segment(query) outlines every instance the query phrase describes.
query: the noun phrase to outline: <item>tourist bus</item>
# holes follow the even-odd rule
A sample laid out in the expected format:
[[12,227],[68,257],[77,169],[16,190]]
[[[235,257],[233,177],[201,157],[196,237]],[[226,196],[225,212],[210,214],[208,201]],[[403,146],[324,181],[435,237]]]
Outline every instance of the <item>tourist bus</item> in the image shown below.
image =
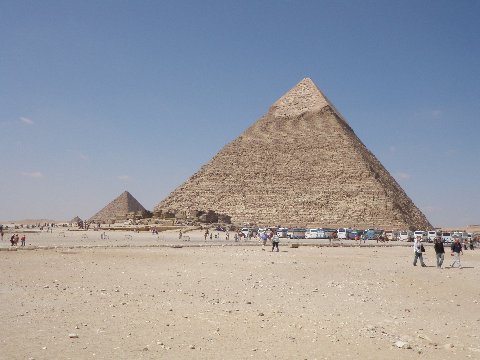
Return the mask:
[[337,235],[338,239],[347,239],[349,238],[349,234],[351,231],[351,229],[345,228],[339,228],[337,231]]
[[279,238],[287,238],[288,236],[288,228],[284,228],[280,227],[281,228],[278,228],[276,233]]
[[337,236],[337,229],[331,228],[322,228],[323,232],[324,230],[325,238],[336,238]]
[[249,227],[245,227],[241,229],[241,233],[243,234],[245,238],[248,238],[254,236],[258,229]]
[[352,229],[348,234],[348,239],[352,240],[359,239],[363,236],[363,230],[356,229]]
[[452,237],[452,233],[450,232],[442,232],[441,239],[442,237],[442,242],[447,243],[451,243],[453,241]]
[[287,232],[287,234],[288,238],[293,239],[304,239],[307,230],[304,228],[289,228]]
[[384,231],[379,229],[367,229],[364,234],[364,238],[370,240],[376,240],[380,238]]
[[402,241],[413,241],[413,234],[412,232],[407,230],[404,230],[399,232],[399,240]]
[[426,231],[422,230],[418,230],[414,231],[414,239],[420,238],[422,241],[426,241],[428,238],[428,233]]
[[323,229],[321,228],[311,228],[306,231],[305,236],[306,239],[322,239],[327,238]]
[[385,238],[386,240],[391,241],[397,241],[399,236],[399,232],[397,231],[389,230],[385,230],[384,232]]
[[462,241],[466,240],[468,237],[468,233],[463,231],[454,231],[452,235],[453,236],[457,237]]
[[428,241],[428,242],[432,242],[436,239],[434,238],[441,238],[442,234],[440,231],[432,230],[433,231],[428,231],[427,235]]

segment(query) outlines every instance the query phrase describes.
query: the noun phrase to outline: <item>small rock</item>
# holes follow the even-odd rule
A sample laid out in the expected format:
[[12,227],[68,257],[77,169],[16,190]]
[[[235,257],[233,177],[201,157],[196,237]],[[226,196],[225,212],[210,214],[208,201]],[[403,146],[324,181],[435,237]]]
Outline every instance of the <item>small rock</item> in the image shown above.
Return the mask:
[[398,340],[400,341],[396,341],[395,344],[396,347],[406,349],[411,349],[410,345],[408,343]]
[[195,349],[195,345],[190,345],[189,349],[190,348],[191,349]]
[[264,316],[264,313],[261,312],[257,315],[260,316]]
[[448,343],[444,345],[444,348],[448,350],[452,349],[454,346],[453,344],[449,343]]

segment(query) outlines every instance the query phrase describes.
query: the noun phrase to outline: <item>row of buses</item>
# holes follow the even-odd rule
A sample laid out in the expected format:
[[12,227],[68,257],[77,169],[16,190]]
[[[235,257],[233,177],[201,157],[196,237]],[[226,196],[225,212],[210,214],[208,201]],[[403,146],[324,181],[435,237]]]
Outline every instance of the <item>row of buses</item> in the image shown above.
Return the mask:
[[411,231],[400,231],[398,234],[392,233],[396,236],[398,236],[398,240],[403,241],[413,241],[417,238],[421,238],[423,241],[432,242],[437,238],[441,239],[445,243],[451,243],[457,238],[462,242],[472,240],[472,234],[464,231],[441,231],[437,230],[429,231],[417,230],[413,232]]
[[281,227],[275,228],[254,228],[246,227],[241,229],[241,231],[245,237],[250,237],[260,235],[265,232],[274,233],[281,238],[300,239],[330,239],[334,238],[341,239],[350,239],[352,240],[361,238],[374,239],[378,238],[383,232],[383,230],[370,229],[364,230],[344,228],[285,228]]
[[455,238],[459,238],[461,242],[472,240],[472,234],[462,231],[453,231],[453,232],[434,230],[430,231],[419,230],[413,231],[406,230],[398,231],[375,229],[368,229],[364,230],[345,228],[287,228],[283,227],[273,228],[257,228],[245,227],[240,230],[245,237],[250,237],[267,232],[271,234],[275,234],[281,238],[300,239],[335,239],[356,240],[360,239],[371,240],[383,239],[389,241],[413,241],[419,237],[424,241],[433,242],[435,238],[440,238],[443,242],[448,243],[454,242]]

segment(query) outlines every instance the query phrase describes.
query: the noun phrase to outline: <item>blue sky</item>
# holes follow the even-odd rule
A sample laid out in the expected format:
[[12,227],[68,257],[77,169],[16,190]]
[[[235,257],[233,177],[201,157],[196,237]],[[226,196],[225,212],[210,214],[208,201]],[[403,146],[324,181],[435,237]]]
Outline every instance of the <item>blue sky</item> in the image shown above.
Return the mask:
[[479,119],[480,115],[480,1],[112,1],[0,1],[0,131],[1,137],[0,220],[31,218],[71,219],[76,215],[87,219],[126,189],[147,208],[151,209],[221,149],[265,113],[271,104],[304,77],[311,77],[348,121],[362,141],[377,157],[434,225],[461,226],[480,223]]

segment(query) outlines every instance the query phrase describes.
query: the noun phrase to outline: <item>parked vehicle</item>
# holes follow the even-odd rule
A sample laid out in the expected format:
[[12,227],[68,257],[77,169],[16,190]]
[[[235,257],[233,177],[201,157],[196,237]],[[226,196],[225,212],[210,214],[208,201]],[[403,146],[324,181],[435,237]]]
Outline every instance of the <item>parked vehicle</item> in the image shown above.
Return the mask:
[[441,237],[443,242],[446,243],[451,243],[453,242],[452,233],[450,232],[442,232],[442,233]]
[[385,239],[389,241],[395,241],[399,240],[399,231],[387,230],[385,230],[384,233]]
[[391,230],[385,230],[384,233],[385,239],[389,241],[392,241],[394,238],[394,232]]
[[319,231],[322,229],[314,228],[309,228],[311,229],[307,229],[307,231],[305,233],[305,238],[308,239],[316,239],[320,238],[319,233]]
[[348,239],[348,235],[351,231],[351,229],[344,228],[340,228],[338,229],[337,230],[337,238],[340,239]]
[[402,241],[413,241],[413,233],[411,231],[407,231],[403,230],[405,231],[400,231],[399,236],[399,240]]
[[461,231],[454,231],[452,235],[453,236],[455,236],[459,238],[462,242],[468,238],[468,233]]
[[329,228],[322,228],[323,232],[324,230],[325,238],[336,238],[337,236],[337,229]]
[[246,238],[251,236],[252,234],[252,237],[255,229],[251,228],[248,228],[244,227],[246,228],[242,228],[241,231]]
[[288,228],[278,228],[276,233],[279,238],[286,238],[288,237],[287,232],[288,234]]
[[289,230],[288,228],[287,236],[291,239],[305,239],[306,229],[302,228],[290,228]]
[[414,234],[414,239],[420,238],[421,240],[426,241],[428,238],[428,233],[426,231],[420,230],[415,230],[413,236]]
[[358,236],[360,239],[363,235],[363,230],[353,229],[353,231],[352,229],[348,235],[348,239],[353,240],[355,240]]
[[366,229],[364,233],[364,238],[368,240],[376,240],[380,238],[380,237],[384,232],[383,230],[377,229]]
[[440,231],[435,231],[436,230],[432,231],[428,231],[427,236],[427,241],[429,242],[433,242],[437,237],[440,238],[441,238],[442,235]]

